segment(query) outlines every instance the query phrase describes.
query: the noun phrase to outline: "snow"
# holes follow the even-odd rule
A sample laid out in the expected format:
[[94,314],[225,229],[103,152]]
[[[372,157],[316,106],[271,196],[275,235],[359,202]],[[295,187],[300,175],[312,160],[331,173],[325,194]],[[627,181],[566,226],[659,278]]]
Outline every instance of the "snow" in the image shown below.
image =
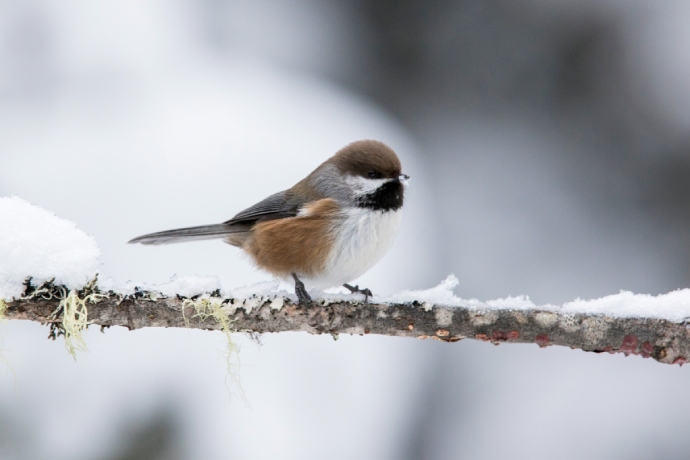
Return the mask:
[[579,299],[565,304],[561,311],[567,312],[588,313],[596,314],[601,313],[611,316],[622,317],[638,317],[667,319],[674,322],[682,322],[690,319],[690,289],[687,288],[656,296],[644,294],[635,294],[629,291],[622,291],[618,294],[606,296],[598,299],[588,300]]
[[462,300],[454,295],[453,289],[458,286],[459,282],[457,278],[451,274],[437,286],[426,290],[419,290],[403,291],[397,294],[387,296],[382,300],[389,303],[403,303],[416,301],[425,304],[425,309],[429,310],[429,305],[461,306]]
[[665,294],[654,296],[646,294],[635,294],[629,291],[621,291],[620,293],[589,300],[577,299],[559,306],[550,304],[542,305],[536,305],[526,296],[517,296],[483,302],[476,299],[465,300],[458,297],[453,293],[453,289],[460,283],[454,275],[450,275],[436,287],[427,290],[417,291],[407,291],[381,299],[386,302],[411,302],[416,300],[424,306],[433,305],[438,305],[469,308],[478,311],[507,309],[512,310],[536,310],[553,312],[563,314],[581,314],[604,315],[611,317],[631,317],[665,319],[675,322],[683,322],[690,319],[690,289],[681,289]]
[[[536,305],[526,296],[516,296],[482,302],[477,299],[463,299],[455,295],[453,291],[459,284],[459,280],[452,274],[436,286],[426,290],[412,290],[384,296],[378,295],[373,298],[373,302],[394,304],[418,302],[427,311],[435,306],[461,307],[476,311],[515,310],[535,310],[566,314],[581,314],[604,315],[611,317],[636,317],[666,319],[675,322],[682,322],[690,319],[690,289],[684,289],[656,296],[645,294],[636,294],[626,291],[596,299],[588,300],[577,299],[560,306],[548,304],[544,305]],[[176,293],[187,296],[205,293],[220,289],[223,296],[227,298],[244,299],[256,298],[259,305],[263,301],[275,299],[270,308],[281,308],[282,304],[281,299],[289,298],[295,301],[295,296],[290,286],[277,280],[258,283],[226,291],[222,290],[216,277],[175,277],[165,285],[147,286],[145,288],[168,295]],[[325,291],[309,291],[317,302],[327,303],[341,301],[361,300],[362,296],[358,294],[353,295],[339,289]]]
[[31,275],[34,285],[55,278],[55,283],[64,285],[70,288],[79,288],[94,278],[98,270],[100,251],[94,238],[79,230],[73,222],[59,218],[53,214],[18,197],[0,197],[0,298],[7,300],[20,296],[23,291],[23,281]]
[[99,288],[103,291],[112,291],[121,294],[130,295],[134,293],[136,289],[146,291],[155,292],[167,297],[173,297],[177,295],[185,297],[191,297],[220,290],[222,290],[220,279],[215,276],[183,275],[184,276],[174,275],[168,282],[157,284],[153,284],[128,281],[125,283],[118,283],[110,277],[99,281]]
[[[73,222],[59,218],[53,214],[18,197],[0,197],[0,244],[0,299],[10,299],[21,295],[25,278],[32,276],[35,284],[54,278],[56,284],[62,284],[71,289],[81,287],[96,276],[99,265],[100,251],[94,238],[79,230]],[[599,314],[614,317],[640,317],[665,319],[675,322],[690,320],[690,289],[683,289],[656,296],[625,291],[597,299],[586,300],[578,299],[560,306],[552,305],[536,305],[525,295],[482,302],[476,299],[464,300],[453,293],[460,281],[452,274],[431,289],[404,291],[391,295],[373,297],[377,303],[405,303],[418,302],[427,312],[433,305],[468,308],[479,312],[503,309],[518,310],[538,310],[566,314]],[[100,282],[101,289],[125,293],[132,293],[135,286],[167,296],[179,295],[189,297],[219,290],[224,297],[240,299],[256,299],[257,303],[273,299],[272,308],[280,308],[285,297],[295,298],[291,287],[277,280],[264,282],[224,291],[219,278],[212,276],[173,276],[169,282],[156,285],[139,284],[131,282],[119,286],[109,279]],[[312,296],[326,303],[358,298],[339,289],[331,292],[313,291]]]
[[176,275],[167,283],[155,286],[155,290],[166,296],[173,296],[178,295],[187,297],[191,297],[199,294],[208,293],[221,289],[221,284],[219,278],[211,276],[198,276],[194,275],[178,276]]

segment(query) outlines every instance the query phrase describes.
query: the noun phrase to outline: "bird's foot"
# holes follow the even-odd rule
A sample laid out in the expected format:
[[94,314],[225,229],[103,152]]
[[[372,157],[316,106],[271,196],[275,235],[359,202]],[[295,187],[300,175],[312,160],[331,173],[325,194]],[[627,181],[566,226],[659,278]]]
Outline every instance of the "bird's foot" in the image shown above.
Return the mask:
[[365,303],[368,303],[368,299],[369,297],[373,297],[373,294],[370,289],[366,288],[364,289],[360,289],[357,284],[357,286],[352,286],[348,284],[343,284],[344,287],[349,290],[352,294],[356,293],[360,293],[364,295],[365,297]]
[[312,300],[305,287],[303,282],[299,280],[299,279],[295,273],[292,273],[292,276],[295,281],[295,292],[298,298],[299,305],[306,306],[311,303]]

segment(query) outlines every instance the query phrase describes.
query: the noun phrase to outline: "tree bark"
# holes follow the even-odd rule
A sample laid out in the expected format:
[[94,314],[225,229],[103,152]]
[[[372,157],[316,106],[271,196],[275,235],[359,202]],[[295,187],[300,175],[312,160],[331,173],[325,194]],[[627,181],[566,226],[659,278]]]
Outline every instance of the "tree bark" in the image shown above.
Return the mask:
[[[130,297],[112,293],[88,304],[88,323],[104,327],[121,326],[133,329],[148,327],[188,327],[211,330],[228,329],[232,331],[259,333],[294,331],[304,331],[314,334],[375,334],[454,342],[467,338],[497,343],[534,343],[541,347],[559,345],[586,351],[631,354],[670,364],[685,364],[690,356],[690,332],[686,325],[658,319],[622,318],[581,314],[564,314],[551,311],[495,309],[481,310],[459,307],[432,306],[426,303],[390,304],[364,303],[358,300],[333,302],[317,301],[306,307],[284,298],[239,300],[205,296],[190,299],[161,297],[154,293],[138,292]],[[38,296],[8,302],[5,315],[10,319],[37,321],[59,327],[62,317],[54,313],[59,310],[60,299],[50,295],[48,299]],[[212,314],[209,305],[214,305],[216,315],[221,314],[223,321]]]

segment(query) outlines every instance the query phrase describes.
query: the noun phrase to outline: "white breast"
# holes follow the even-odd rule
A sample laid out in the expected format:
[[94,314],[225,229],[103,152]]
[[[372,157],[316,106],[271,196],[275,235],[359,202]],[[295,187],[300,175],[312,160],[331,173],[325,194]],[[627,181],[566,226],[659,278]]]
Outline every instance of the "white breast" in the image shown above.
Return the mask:
[[402,208],[395,211],[374,211],[364,208],[348,208],[343,210],[337,226],[334,246],[329,256],[324,272],[317,277],[306,281],[309,288],[325,288],[338,286],[356,279],[367,271],[381,259],[391,246],[397,233],[402,216]]

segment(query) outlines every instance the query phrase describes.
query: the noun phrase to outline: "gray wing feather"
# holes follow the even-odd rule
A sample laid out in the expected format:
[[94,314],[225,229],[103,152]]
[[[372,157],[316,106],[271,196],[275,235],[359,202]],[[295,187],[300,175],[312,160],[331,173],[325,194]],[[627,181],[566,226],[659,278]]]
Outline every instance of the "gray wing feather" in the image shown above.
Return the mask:
[[258,221],[262,221],[296,216],[304,202],[303,200],[299,200],[289,196],[285,190],[272,195],[252,206],[242,211],[224,224],[231,225],[242,223],[249,223],[253,224]]
[[199,240],[216,239],[226,238],[230,234],[244,233],[250,231],[252,226],[258,221],[262,221],[296,216],[304,202],[294,197],[289,197],[285,190],[277,193],[242,211],[225,223],[177,229],[147,234],[133,239],[128,243],[139,243],[149,245],[157,245]]
[[232,226],[224,224],[209,225],[176,229],[148,234],[140,236],[129,241],[128,243],[139,243],[149,245],[156,245],[198,240],[217,239],[223,238],[232,233],[247,231],[248,228],[241,226]]

